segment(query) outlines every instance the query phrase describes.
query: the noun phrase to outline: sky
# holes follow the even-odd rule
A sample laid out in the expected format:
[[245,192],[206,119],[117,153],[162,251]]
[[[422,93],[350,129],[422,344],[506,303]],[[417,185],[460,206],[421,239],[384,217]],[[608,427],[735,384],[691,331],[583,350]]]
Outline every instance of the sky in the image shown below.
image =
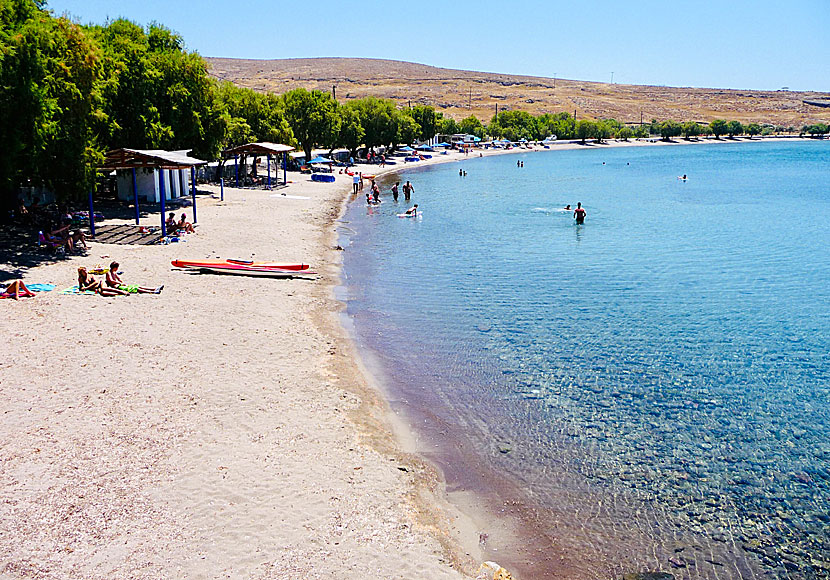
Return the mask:
[[49,0],[47,6],[58,15],[68,13],[76,22],[101,24],[121,16],[144,25],[157,21],[182,35],[188,48],[205,56],[262,59],[317,57],[359,57],[393,59],[457,69],[631,84],[774,90],[784,88],[830,92],[830,0],[499,0],[399,0],[350,2],[326,0],[299,2],[256,0],[237,1],[211,0],[192,1],[166,0]]

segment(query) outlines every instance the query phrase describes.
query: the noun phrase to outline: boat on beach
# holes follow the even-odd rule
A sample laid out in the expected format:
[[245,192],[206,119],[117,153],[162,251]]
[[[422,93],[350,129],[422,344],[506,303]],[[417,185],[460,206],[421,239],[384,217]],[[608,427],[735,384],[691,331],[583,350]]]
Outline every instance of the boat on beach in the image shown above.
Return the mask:
[[208,272],[218,274],[225,274],[268,277],[283,278],[298,277],[317,274],[310,270],[308,265],[302,264],[279,264],[264,262],[259,263],[234,260],[214,260],[194,261],[174,260],[170,263],[175,267],[188,271]]
[[292,263],[258,262],[245,260],[232,259],[220,260],[204,260],[196,261],[180,260],[178,259],[171,262],[174,267],[181,268],[189,268],[220,267],[230,265],[237,265],[267,269],[292,270],[306,270],[310,267],[308,264]]

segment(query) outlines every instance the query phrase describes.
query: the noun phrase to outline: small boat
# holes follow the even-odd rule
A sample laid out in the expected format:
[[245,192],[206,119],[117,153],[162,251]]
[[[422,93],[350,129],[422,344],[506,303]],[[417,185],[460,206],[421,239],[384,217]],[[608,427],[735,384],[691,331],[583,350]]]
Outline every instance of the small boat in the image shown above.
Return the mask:
[[[218,261],[188,262],[179,260],[175,260],[171,262],[174,266],[182,268],[188,271],[209,272],[219,274],[226,274],[286,278],[314,275],[317,273],[306,269],[289,269],[277,267],[271,265],[253,264],[242,264]],[[305,266],[303,265],[293,265],[296,266]]]
[[238,265],[263,269],[270,269],[300,271],[309,269],[310,265],[304,264],[263,262],[257,262],[245,260],[228,259],[226,260],[204,260],[198,261],[178,260],[178,259],[171,262],[174,267],[181,268],[209,268],[219,266]]

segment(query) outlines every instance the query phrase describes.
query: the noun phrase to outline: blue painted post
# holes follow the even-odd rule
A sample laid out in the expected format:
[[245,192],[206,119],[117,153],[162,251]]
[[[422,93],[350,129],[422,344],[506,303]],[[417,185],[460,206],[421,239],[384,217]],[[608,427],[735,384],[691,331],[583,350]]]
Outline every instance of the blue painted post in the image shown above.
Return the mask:
[[224,199],[224,178],[220,178],[220,201],[223,201]]
[[95,235],[94,211],[93,200],[93,192],[91,189],[88,196],[89,206],[89,218],[90,232],[92,237],[96,236]]
[[166,197],[164,181],[164,169],[158,169],[159,175],[159,188],[161,208],[161,225],[162,237],[166,237],[167,233],[166,228],[166,202],[165,197]]
[[239,185],[239,172],[238,159],[238,155],[235,155],[235,178],[236,186],[238,189]]
[[136,169],[134,167],[132,170],[132,182],[134,198],[135,216],[136,225],[140,225],[140,214],[138,197],[137,188]]
[[196,184],[195,186],[196,179],[195,170],[195,166],[191,166],[191,188],[193,211],[193,223],[197,224],[196,205]]
[[284,152],[283,155],[283,185],[287,185],[287,179],[286,175],[287,165],[287,153]]
[[269,152],[267,155],[267,189],[270,190],[271,188],[271,175],[270,171],[271,163],[271,156]]

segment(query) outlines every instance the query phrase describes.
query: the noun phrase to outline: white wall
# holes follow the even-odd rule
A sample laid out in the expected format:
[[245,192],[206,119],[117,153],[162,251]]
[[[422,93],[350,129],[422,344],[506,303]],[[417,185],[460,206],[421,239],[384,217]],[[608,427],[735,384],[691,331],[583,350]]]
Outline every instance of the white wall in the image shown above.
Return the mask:
[[[172,170],[141,169],[136,169],[136,186],[139,198],[139,203],[143,202],[160,203],[159,178],[160,174],[164,174],[165,199],[173,199],[189,195],[190,181],[190,169]],[[118,199],[128,201],[133,200],[132,170],[126,169],[117,171],[117,191]]]

